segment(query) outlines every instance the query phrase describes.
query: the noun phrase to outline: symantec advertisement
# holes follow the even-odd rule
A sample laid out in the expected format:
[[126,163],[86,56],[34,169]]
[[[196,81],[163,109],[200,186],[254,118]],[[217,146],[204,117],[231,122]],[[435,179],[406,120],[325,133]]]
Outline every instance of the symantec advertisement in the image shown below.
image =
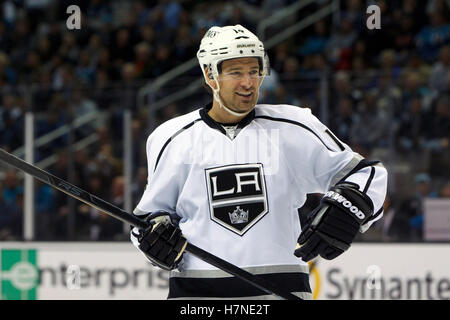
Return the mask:
[[[29,243],[0,243],[0,298],[7,300],[48,300],[55,299],[140,300],[144,299],[159,300],[166,298],[168,289],[168,272],[154,267],[129,243],[54,243],[33,242]],[[343,299],[383,299],[387,300],[430,299],[450,299],[450,244],[357,244],[332,262],[319,258],[314,260],[311,266],[310,280],[314,298],[320,300]]]
[[334,260],[329,261],[321,258],[313,260],[314,267],[311,268],[310,281],[315,299],[328,300],[332,299],[357,300],[371,299],[396,300],[421,300],[442,299],[446,300],[450,299],[450,244],[411,243],[409,244],[353,244],[349,250]]

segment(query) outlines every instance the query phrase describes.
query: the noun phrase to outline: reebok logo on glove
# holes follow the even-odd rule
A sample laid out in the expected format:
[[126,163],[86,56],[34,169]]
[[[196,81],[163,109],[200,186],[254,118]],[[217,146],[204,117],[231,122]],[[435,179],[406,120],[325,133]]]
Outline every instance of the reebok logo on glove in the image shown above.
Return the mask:
[[324,196],[332,199],[336,201],[346,208],[348,208],[350,212],[352,212],[357,218],[361,220],[365,218],[366,217],[364,213],[357,207],[355,206],[348,200],[345,197],[338,193],[330,190],[331,191],[326,192]]

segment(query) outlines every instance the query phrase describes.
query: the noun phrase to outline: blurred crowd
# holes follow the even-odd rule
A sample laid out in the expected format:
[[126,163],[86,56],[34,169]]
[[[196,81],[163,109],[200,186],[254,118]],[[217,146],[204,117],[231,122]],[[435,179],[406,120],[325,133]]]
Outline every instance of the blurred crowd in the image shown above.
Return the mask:
[[[296,1],[251,0],[247,1],[108,1],[104,0],[78,1],[21,1],[5,0],[0,8],[0,146],[11,152],[24,145],[24,115],[29,109],[36,114],[35,135],[41,136],[92,112],[107,112],[107,118],[76,129],[72,135],[65,134],[36,150],[35,162],[57,154],[56,162],[46,170],[121,208],[124,204],[123,135],[122,128],[123,110],[132,110],[133,160],[133,203],[137,203],[146,185],[145,141],[148,134],[147,110],[140,110],[136,102],[136,93],[139,88],[180,64],[194,58],[203,34],[212,25],[242,24],[255,33],[259,20]],[[408,174],[412,183],[409,192],[390,186],[384,218],[371,229],[373,239],[388,241],[423,241],[423,198],[450,197],[449,157],[450,107],[450,3],[444,0],[372,1],[381,8],[381,30],[366,28],[366,0],[341,0],[339,13],[320,20],[298,34],[268,50],[272,72],[264,81],[259,102],[284,103],[310,107],[336,135],[356,151],[369,158],[379,156],[394,168],[398,163],[426,164],[421,166],[412,165]],[[121,240],[127,238],[121,223],[77,201],[73,204],[64,194],[36,181],[35,209],[36,240]],[[0,178],[0,240],[22,239],[23,190],[20,172],[1,166],[4,175]],[[81,30],[68,31],[65,22],[68,16],[66,8],[74,2],[81,8]],[[188,111],[187,104],[177,103],[164,108],[158,115],[157,123]],[[71,142],[95,133],[99,139],[85,148],[74,150],[68,148]],[[299,20],[329,2],[317,1],[293,16]],[[318,198],[313,194],[304,211],[314,206]],[[201,76],[200,68],[187,72],[191,78]],[[69,224],[70,210],[76,210],[74,227]],[[329,86],[324,92],[321,80],[325,77]],[[325,115],[321,107],[324,102],[329,106]]]

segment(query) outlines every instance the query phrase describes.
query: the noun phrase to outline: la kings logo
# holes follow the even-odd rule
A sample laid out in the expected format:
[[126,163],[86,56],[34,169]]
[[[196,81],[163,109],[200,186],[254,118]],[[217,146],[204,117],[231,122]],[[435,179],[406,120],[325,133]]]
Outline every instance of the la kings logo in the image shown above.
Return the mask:
[[211,219],[231,231],[242,236],[246,232],[260,220],[268,211],[266,188],[264,178],[263,165],[259,164],[244,164],[234,165],[205,169],[207,184]]

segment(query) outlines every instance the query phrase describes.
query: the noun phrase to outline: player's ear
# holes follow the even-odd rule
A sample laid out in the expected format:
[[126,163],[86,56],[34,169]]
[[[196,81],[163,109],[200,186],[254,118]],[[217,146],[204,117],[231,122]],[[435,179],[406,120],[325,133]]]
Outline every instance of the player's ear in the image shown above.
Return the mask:
[[205,80],[209,86],[215,89],[217,88],[217,86],[216,82],[213,78],[211,71],[206,67],[205,68],[205,73],[207,76],[207,78]]

